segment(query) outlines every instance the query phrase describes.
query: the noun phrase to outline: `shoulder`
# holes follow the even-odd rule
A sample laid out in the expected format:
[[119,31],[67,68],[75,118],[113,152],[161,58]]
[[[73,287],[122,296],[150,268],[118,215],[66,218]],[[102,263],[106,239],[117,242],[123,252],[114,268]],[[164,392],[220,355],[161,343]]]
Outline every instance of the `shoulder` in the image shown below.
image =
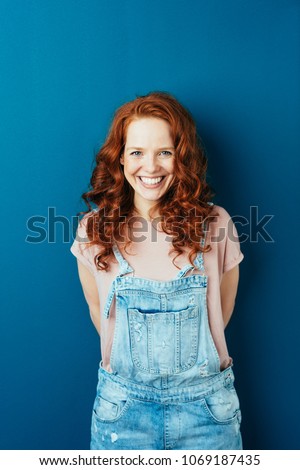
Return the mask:
[[92,210],[84,215],[79,221],[78,224],[76,237],[78,242],[88,242],[89,240],[87,234],[87,224],[89,219],[93,218],[95,211],[96,210]]
[[97,249],[96,245],[90,246],[90,240],[87,234],[87,223],[90,217],[92,217],[94,211],[91,211],[83,216],[81,220],[78,223],[76,232],[76,236],[70,248],[71,253],[78,258],[78,259],[94,276],[97,272],[97,270],[94,262],[94,258],[97,253]]
[[227,210],[223,207],[219,205],[215,205],[214,203],[213,207],[212,214],[218,214],[218,216],[222,219],[226,219],[230,218],[230,216]]
[[222,229],[227,232],[228,230],[228,226],[233,223],[230,215],[227,210],[223,207],[218,205],[213,205],[213,209],[209,216],[211,219],[209,222],[209,226],[208,231],[211,233],[215,234]]
[[207,234],[210,244],[212,248],[212,252],[218,256],[220,273],[228,271],[241,262],[244,256],[241,252],[238,233],[232,218],[228,212],[224,207],[215,205],[211,215],[218,214],[218,216],[213,220],[209,226]]

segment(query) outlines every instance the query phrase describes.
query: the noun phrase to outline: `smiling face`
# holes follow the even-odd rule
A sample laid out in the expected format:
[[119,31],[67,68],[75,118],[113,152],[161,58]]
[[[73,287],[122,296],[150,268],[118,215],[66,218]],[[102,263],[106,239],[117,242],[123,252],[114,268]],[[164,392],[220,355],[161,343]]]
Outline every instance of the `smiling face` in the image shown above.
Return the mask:
[[171,129],[167,121],[158,118],[144,117],[132,121],[128,127],[124,152],[120,159],[120,163],[124,166],[124,175],[134,191],[134,205],[138,212],[144,217],[148,219],[148,211],[170,187],[173,179],[175,150],[173,141],[171,135]]

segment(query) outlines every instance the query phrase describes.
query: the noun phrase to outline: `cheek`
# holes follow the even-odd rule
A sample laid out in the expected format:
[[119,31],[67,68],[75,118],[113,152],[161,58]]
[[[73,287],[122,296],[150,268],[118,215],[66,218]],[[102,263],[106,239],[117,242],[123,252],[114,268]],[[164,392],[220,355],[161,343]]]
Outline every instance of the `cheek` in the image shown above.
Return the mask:
[[127,163],[127,164],[124,165],[124,170],[125,174],[128,174],[129,175],[133,173],[134,169],[133,170],[133,165],[131,165]]
[[129,174],[133,174],[134,173],[138,170],[139,166],[139,163],[134,161],[130,161],[129,163],[128,160],[125,164],[124,170]]
[[167,171],[171,174],[175,173],[174,172],[174,162],[170,162],[166,167]]

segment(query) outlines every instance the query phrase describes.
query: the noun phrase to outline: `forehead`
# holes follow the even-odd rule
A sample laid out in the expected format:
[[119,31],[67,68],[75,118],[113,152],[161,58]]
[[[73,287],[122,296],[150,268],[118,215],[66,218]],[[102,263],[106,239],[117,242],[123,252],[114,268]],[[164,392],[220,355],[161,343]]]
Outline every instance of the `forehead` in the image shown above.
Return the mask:
[[134,119],[128,126],[127,130],[126,139],[126,144],[129,145],[130,144],[138,146],[142,146],[142,142],[146,143],[154,140],[157,144],[165,145],[169,145],[173,144],[171,133],[171,128],[168,122],[162,119],[149,117],[144,117],[142,118]]

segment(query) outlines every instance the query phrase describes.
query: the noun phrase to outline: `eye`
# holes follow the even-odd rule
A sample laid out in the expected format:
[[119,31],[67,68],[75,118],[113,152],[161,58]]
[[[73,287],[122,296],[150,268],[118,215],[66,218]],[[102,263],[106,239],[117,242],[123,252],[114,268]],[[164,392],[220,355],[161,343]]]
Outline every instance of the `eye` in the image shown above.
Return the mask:
[[129,154],[135,156],[140,156],[141,154],[141,152],[139,151],[134,151]]
[[172,152],[165,150],[163,151],[162,151],[159,153],[163,156],[171,156],[172,154]]

